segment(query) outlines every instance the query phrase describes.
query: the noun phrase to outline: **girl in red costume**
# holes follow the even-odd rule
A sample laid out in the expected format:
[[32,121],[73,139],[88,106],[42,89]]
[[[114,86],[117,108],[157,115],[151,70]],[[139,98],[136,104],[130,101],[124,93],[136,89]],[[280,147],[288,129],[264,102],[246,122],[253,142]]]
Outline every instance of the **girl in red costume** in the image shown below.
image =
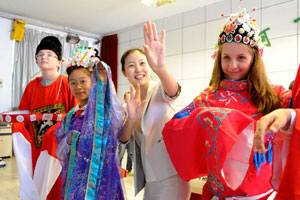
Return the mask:
[[222,29],[218,39],[218,50],[215,55],[215,63],[209,87],[196,97],[193,102],[175,115],[166,125],[163,131],[164,140],[171,159],[180,177],[187,181],[204,176],[208,176],[207,182],[204,187],[202,199],[243,199],[248,200],[267,199],[273,192],[270,181],[272,173],[272,151],[273,133],[265,135],[264,142],[269,151],[263,154],[253,153],[253,141],[256,121],[266,114],[280,107],[288,107],[290,103],[290,91],[286,91],[280,86],[272,86],[268,81],[261,55],[262,51],[261,41],[255,22],[243,9],[241,13],[231,15]]

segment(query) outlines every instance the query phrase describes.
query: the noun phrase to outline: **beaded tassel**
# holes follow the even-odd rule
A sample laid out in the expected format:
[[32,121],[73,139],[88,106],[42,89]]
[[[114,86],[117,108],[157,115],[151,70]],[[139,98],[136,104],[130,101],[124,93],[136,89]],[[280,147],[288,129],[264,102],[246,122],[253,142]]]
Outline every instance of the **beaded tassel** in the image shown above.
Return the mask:
[[[261,153],[263,154],[256,152],[254,152],[254,158],[253,158],[255,166],[256,166],[257,170],[258,171],[259,171],[263,163],[266,163],[266,157],[265,153]],[[268,144],[267,159],[268,163],[271,163],[272,161],[272,148],[269,141],[268,140]]]
[[254,163],[257,170],[258,172],[260,170],[261,164],[259,161],[258,157],[260,157],[260,156],[258,152],[254,152]]
[[266,163],[266,156],[264,152],[262,155],[261,153],[262,158],[262,162],[265,163]]
[[267,158],[268,163],[271,164],[272,163],[272,159],[273,151],[270,141],[268,141],[268,145]]

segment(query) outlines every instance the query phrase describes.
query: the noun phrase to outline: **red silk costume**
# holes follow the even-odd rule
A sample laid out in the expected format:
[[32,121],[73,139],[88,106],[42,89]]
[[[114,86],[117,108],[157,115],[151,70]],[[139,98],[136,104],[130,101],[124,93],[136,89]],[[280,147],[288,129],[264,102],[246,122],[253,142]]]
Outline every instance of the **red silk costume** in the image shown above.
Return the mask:
[[287,200],[285,199],[294,200],[300,200],[300,160],[299,162],[300,154],[300,98],[300,66],[299,66],[296,78],[293,86],[292,93],[293,103],[293,107],[295,110],[297,115],[296,119],[294,123],[294,127],[290,142],[289,152],[288,153],[284,169],[281,175],[281,178],[278,190],[277,191],[276,200]]
[[[49,155],[56,158],[56,138],[54,134],[57,125],[55,121],[49,120],[40,120],[38,121],[19,123],[13,123],[12,129],[13,133],[21,133],[15,136],[16,145],[19,141],[27,147],[30,142],[30,149],[27,148],[31,154],[31,159],[32,165],[21,163],[24,168],[32,169],[32,175],[33,179],[38,179],[42,180],[45,175],[47,171],[42,172],[40,168],[44,168],[43,164],[50,166],[46,158]],[[19,110],[28,110],[32,113],[66,113],[78,103],[78,101],[71,93],[68,83],[67,77],[60,75],[50,86],[44,86],[40,83],[43,78],[39,77],[31,81],[27,86],[24,92],[19,106]],[[53,187],[50,193],[46,192],[48,195],[48,199],[56,199],[60,195],[61,185],[62,183],[60,177]],[[36,169],[37,161],[40,159],[39,169]],[[30,156],[22,152],[22,155],[18,157]],[[22,178],[20,178],[20,186],[22,191]],[[43,153],[43,157],[40,156],[41,152],[47,152]],[[42,173],[40,175],[34,173]],[[30,194],[28,192],[25,196]],[[37,177],[42,175],[43,177]]]
[[[171,159],[180,177],[186,181],[208,175],[208,181],[204,187],[202,199],[210,199],[214,196],[222,198],[236,196],[254,196],[264,194],[272,189],[270,182],[273,167],[269,164],[263,164],[258,173],[253,161],[253,139],[255,128],[255,122],[262,117],[262,113],[256,113],[257,109],[250,98],[247,81],[233,81],[223,80],[221,86],[217,91],[213,91],[209,88],[205,90],[189,105],[173,117],[165,126],[163,133],[164,140]],[[291,95],[290,91],[285,91],[283,87],[278,86],[274,86],[272,90],[277,94],[279,101],[281,107],[288,107],[291,100]],[[265,136],[265,140],[272,143],[274,135],[271,133]]]

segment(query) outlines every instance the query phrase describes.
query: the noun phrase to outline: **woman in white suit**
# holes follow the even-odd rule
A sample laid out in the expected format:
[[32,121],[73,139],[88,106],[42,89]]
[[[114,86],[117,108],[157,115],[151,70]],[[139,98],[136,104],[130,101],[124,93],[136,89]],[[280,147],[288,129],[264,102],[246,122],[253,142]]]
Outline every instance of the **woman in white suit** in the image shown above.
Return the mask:
[[[160,42],[158,36],[155,25],[148,22],[144,27],[144,37],[145,41],[144,48],[145,51],[136,48],[127,50],[121,58],[122,72],[131,84],[131,94],[133,94],[133,86],[136,91],[135,95],[131,95],[127,97],[127,105],[128,117],[124,125],[123,130],[120,136],[120,141],[125,144],[133,135],[135,143],[134,152],[134,161],[135,195],[145,186],[144,197],[145,200],[164,200],[168,199],[177,200],[186,200],[190,198],[191,189],[189,183],[182,180],[178,175],[168,155],[162,136],[162,130],[166,122],[175,114],[174,101],[180,94],[180,86],[169,72],[165,64],[165,48],[164,39],[165,33],[163,29]],[[150,80],[151,70],[159,77],[160,82],[155,82]]]

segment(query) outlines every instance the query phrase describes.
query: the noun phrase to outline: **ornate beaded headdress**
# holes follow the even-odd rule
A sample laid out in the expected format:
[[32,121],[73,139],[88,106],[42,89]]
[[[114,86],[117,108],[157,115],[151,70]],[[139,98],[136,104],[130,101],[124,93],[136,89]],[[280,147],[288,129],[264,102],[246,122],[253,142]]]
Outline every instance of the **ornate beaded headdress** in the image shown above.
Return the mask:
[[[256,26],[255,20],[251,18],[251,17],[246,11],[246,9],[243,9],[242,11],[235,14],[231,14],[227,21],[227,23],[223,26],[219,35],[218,41],[218,45],[216,45],[216,49],[220,45],[226,43],[234,42],[237,43],[241,43],[249,46],[258,50],[262,55],[263,46],[262,41],[259,35],[259,31],[257,27]],[[216,51],[213,57],[213,59],[216,55]]]
[[64,61],[63,62],[66,67],[66,71],[69,67],[75,66],[79,67],[83,67],[90,71],[93,71],[93,67],[97,65],[100,61],[101,60],[99,56],[98,55],[98,50],[94,48],[89,47],[80,45],[81,44],[76,44],[75,46],[75,50],[73,51],[71,51],[72,58],[64,59]]

